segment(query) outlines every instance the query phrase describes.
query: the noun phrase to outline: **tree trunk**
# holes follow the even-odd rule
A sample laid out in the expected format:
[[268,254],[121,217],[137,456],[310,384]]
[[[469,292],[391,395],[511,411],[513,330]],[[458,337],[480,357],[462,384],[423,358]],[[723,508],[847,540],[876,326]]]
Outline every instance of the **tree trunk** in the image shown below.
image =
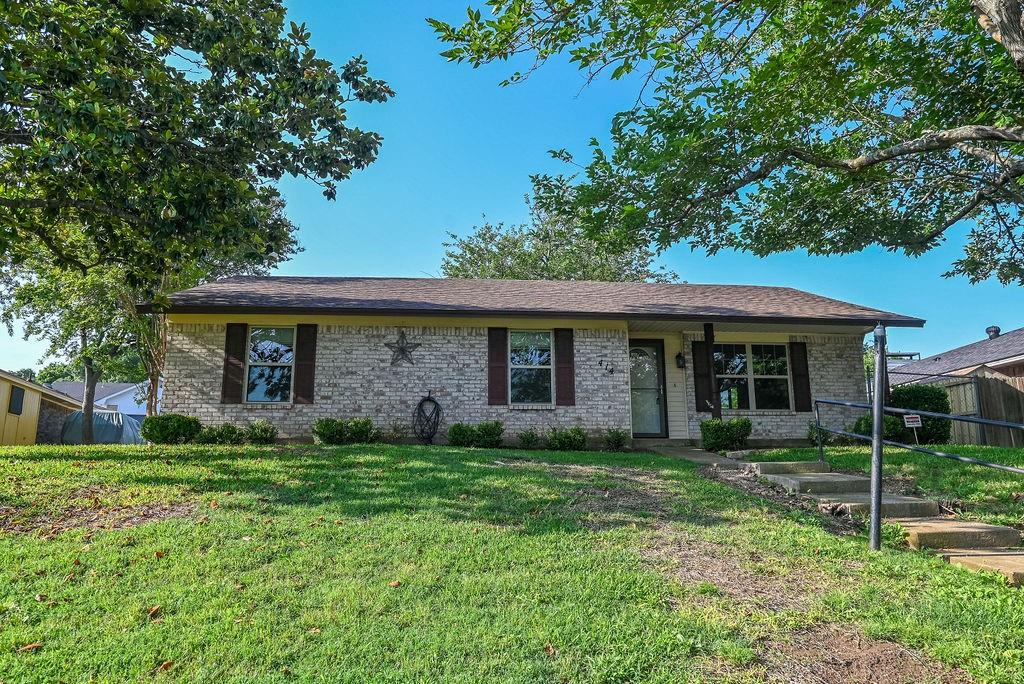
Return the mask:
[[82,403],[83,418],[82,429],[82,440],[83,444],[94,444],[93,423],[93,413],[96,385],[99,379],[99,373],[96,369],[94,361],[92,357],[83,355],[82,359],[85,370],[85,384]]
[[146,416],[152,416],[157,415],[158,405],[158,393],[160,380],[161,376],[159,371],[154,372],[150,370],[149,375],[149,384],[147,388],[146,403]]
[[973,0],[972,5],[981,27],[997,42],[1005,48],[1013,61],[1019,73],[1024,74],[1024,14],[1021,0]]

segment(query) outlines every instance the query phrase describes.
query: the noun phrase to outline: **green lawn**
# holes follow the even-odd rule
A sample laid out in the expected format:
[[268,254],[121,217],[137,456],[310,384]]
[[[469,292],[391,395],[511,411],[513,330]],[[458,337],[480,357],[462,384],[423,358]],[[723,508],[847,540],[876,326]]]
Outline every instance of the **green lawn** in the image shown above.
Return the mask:
[[[0,681],[381,682],[609,682],[763,681],[777,675],[789,643],[826,655],[837,647],[828,635],[856,629],[873,638],[894,639],[987,682],[1024,682],[1024,593],[1008,588],[999,577],[953,568],[928,555],[893,547],[872,556],[862,537],[838,537],[825,532],[817,516],[780,509],[697,475],[689,464],[655,455],[461,450],[437,447],[358,446],[342,448],[176,447],[0,448],[0,541]],[[85,525],[127,517],[144,524],[109,531],[78,527],[54,535],[53,523]]]
[[[997,524],[1014,525],[1024,530],[1024,476],[911,451],[886,447],[883,456],[884,476],[912,477],[922,494],[956,504],[964,517]],[[955,445],[932,447],[936,450],[963,455],[994,463],[1024,468],[1024,449]],[[851,447],[830,447],[826,449],[826,459],[835,470],[870,472],[870,448],[866,446]],[[816,449],[782,449],[752,453],[747,460],[766,461],[816,460],[819,456]]]

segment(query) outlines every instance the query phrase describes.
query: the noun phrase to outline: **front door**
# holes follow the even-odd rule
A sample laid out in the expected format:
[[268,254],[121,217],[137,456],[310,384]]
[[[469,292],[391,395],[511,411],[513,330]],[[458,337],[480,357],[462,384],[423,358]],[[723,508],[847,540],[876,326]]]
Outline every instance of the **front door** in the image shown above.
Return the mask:
[[629,349],[631,398],[633,433],[635,437],[667,437],[667,420],[665,395],[664,344],[662,340],[631,340]]

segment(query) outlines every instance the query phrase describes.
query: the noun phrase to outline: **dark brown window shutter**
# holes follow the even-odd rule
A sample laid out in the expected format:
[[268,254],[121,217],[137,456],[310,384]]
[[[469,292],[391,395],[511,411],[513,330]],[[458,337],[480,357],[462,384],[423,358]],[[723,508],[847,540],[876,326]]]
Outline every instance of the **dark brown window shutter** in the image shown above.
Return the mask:
[[314,404],[314,383],[317,335],[318,326],[314,324],[298,324],[296,330],[295,359],[295,365],[293,382],[294,394],[293,403],[298,404]]
[[692,341],[693,378],[697,412],[710,412],[712,399],[710,391],[710,370],[706,347],[706,343],[702,341]]
[[812,408],[812,403],[807,351],[806,342],[789,342],[790,363],[794,394],[794,407],[796,412],[810,412]]
[[488,328],[488,405],[507,405],[508,401],[508,328]]
[[224,366],[223,375],[221,403],[242,403],[244,394],[244,362],[246,351],[247,324],[230,323],[226,325]]
[[559,328],[554,330],[554,341],[556,404],[560,406],[575,406],[575,375],[574,352],[574,329]]

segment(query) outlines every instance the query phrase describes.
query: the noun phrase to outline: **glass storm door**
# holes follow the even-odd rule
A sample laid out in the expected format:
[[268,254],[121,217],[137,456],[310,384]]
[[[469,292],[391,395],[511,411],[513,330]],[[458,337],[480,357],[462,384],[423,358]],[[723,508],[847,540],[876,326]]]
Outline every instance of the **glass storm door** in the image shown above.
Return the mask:
[[663,352],[663,344],[659,341],[645,341],[633,340],[629,345],[632,421],[634,435],[640,437],[667,437],[666,427]]

